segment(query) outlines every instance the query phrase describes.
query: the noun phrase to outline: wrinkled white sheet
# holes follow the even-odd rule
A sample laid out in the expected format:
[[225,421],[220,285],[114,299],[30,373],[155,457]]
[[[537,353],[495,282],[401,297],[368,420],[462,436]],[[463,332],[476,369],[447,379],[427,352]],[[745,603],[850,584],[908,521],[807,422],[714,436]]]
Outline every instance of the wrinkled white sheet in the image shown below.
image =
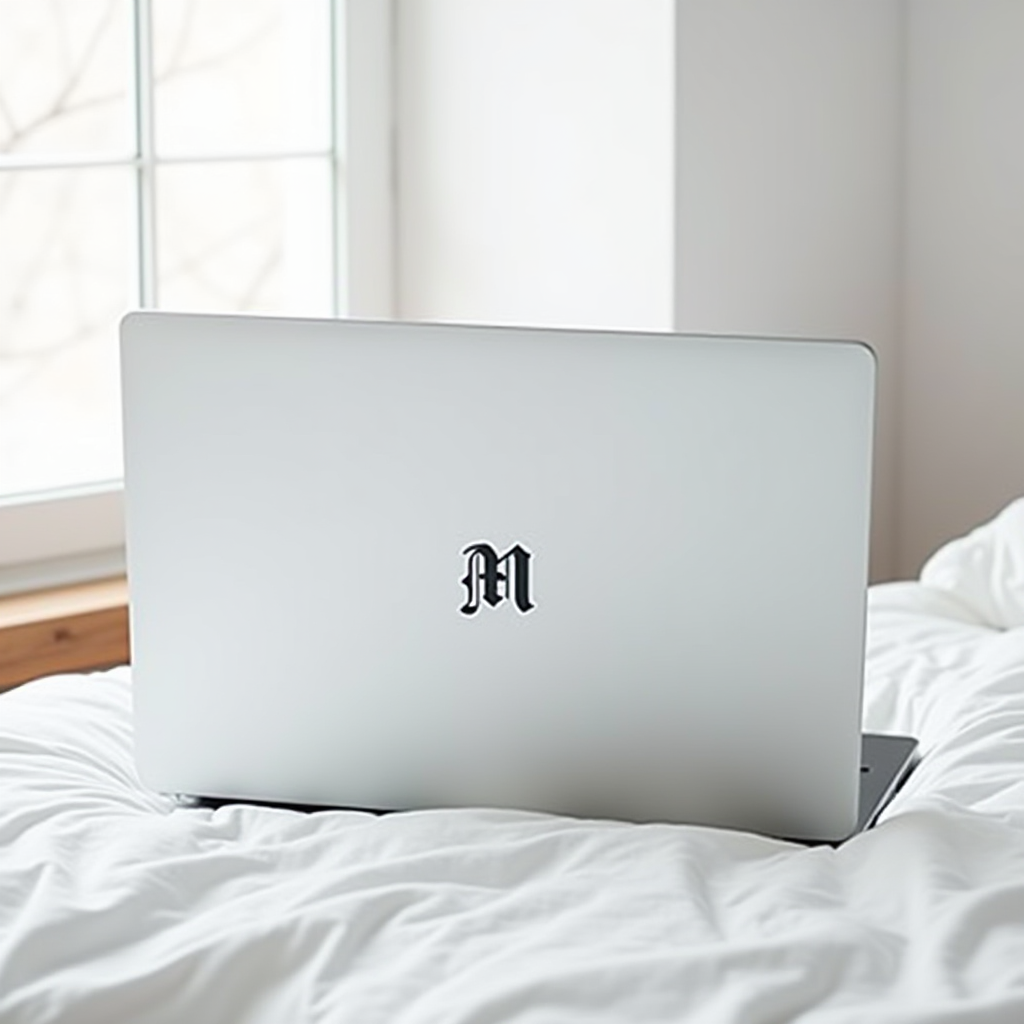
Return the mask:
[[54,1021],[443,1022],[447,1024],[642,1022],[1014,1022],[1024,1021],[1024,550],[1024,505],[939,553],[918,582],[882,586],[871,594],[865,725],[921,736],[925,760],[875,829],[836,849],[799,847],[749,835],[685,827],[639,826],[487,811],[429,812],[382,817],[335,812],[310,815],[240,806],[215,811],[183,808],[140,787],[132,765],[128,671],[44,680],[0,697],[0,1022],[41,1024]]

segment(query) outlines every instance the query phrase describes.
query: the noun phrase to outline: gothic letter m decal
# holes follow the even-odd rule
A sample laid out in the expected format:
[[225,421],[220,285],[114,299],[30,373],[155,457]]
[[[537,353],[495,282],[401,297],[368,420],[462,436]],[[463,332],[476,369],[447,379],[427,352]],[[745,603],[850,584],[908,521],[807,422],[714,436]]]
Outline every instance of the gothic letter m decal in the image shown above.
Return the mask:
[[517,543],[500,556],[491,545],[484,541],[467,546],[461,553],[467,557],[466,574],[461,581],[467,592],[467,601],[459,610],[466,615],[473,615],[479,610],[481,600],[494,607],[506,599],[511,598],[520,613],[525,613],[536,607],[530,599],[530,564],[531,553]]

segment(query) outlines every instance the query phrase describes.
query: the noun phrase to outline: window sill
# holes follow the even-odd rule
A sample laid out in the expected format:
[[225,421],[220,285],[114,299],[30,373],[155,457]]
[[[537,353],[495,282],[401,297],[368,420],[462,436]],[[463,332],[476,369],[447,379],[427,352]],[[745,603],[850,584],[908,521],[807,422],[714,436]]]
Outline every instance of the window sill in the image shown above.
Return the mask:
[[0,691],[44,675],[104,668],[129,662],[128,625],[128,596],[126,580],[121,576],[111,579],[20,594],[0,598]]

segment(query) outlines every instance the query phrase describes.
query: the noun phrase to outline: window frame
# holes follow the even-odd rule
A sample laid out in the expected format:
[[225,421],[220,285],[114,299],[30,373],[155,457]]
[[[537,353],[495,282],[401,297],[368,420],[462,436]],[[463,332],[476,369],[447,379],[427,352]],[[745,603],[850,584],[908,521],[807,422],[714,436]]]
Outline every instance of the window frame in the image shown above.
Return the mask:
[[[332,0],[332,139],[330,156],[334,167],[333,237],[335,308],[352,317],[388,318],[395,312],[394,119],[394,0]],[[15,593],[118,575],[125,571],[123,482],[103,481],[88,486],[0,498],[0,595]],[[147,128],[139,127],[140,151],[135,154],[138,195],[136,232],[152,237],[152,188],[146,177],[154,168],[143,137]],[[149,0],[134,0],[136,27],[136,105],[149,104],[147,59]],[[153,282],[146,280],[147,261],[139,257],[139,292],[144,308],[154,300]]]

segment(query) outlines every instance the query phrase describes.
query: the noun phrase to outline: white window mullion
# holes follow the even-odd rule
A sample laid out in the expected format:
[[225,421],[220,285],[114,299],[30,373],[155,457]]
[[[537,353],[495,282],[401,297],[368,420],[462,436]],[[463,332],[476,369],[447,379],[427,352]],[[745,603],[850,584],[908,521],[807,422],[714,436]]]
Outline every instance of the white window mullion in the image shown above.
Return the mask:
[[338,9],[345,0],[331,0],[330,9],[331,38],[330,59],[331,89],[330,128],[330,147],[331,245],[332,315],[338,317],[347,312],[343,284],[348,275],[346,253],[343,238],[345,208],[342,199],[344,187],[344,155],[342,143],[344,136],[344,60],[346,29],[344,13]]
[[341,291],[340,313],[356,317],[390,317],[396,315],[395,230],[395,161],[393,115],[394,93],[394,0],[337,0],[339,7],[335,39],[335,59],[338,69],[335,88],[335,130],[337,134],[334,181],[338,194],[337,222],[339,263],[336,273]]
[[154,81],[151,0],[134,0],[135,54],[135,117],[137,161],[136,166],[138,269],[138,290],[139,306],[152,308],[157,304],[156,257],[155,176],[155,148],[153,107]]

